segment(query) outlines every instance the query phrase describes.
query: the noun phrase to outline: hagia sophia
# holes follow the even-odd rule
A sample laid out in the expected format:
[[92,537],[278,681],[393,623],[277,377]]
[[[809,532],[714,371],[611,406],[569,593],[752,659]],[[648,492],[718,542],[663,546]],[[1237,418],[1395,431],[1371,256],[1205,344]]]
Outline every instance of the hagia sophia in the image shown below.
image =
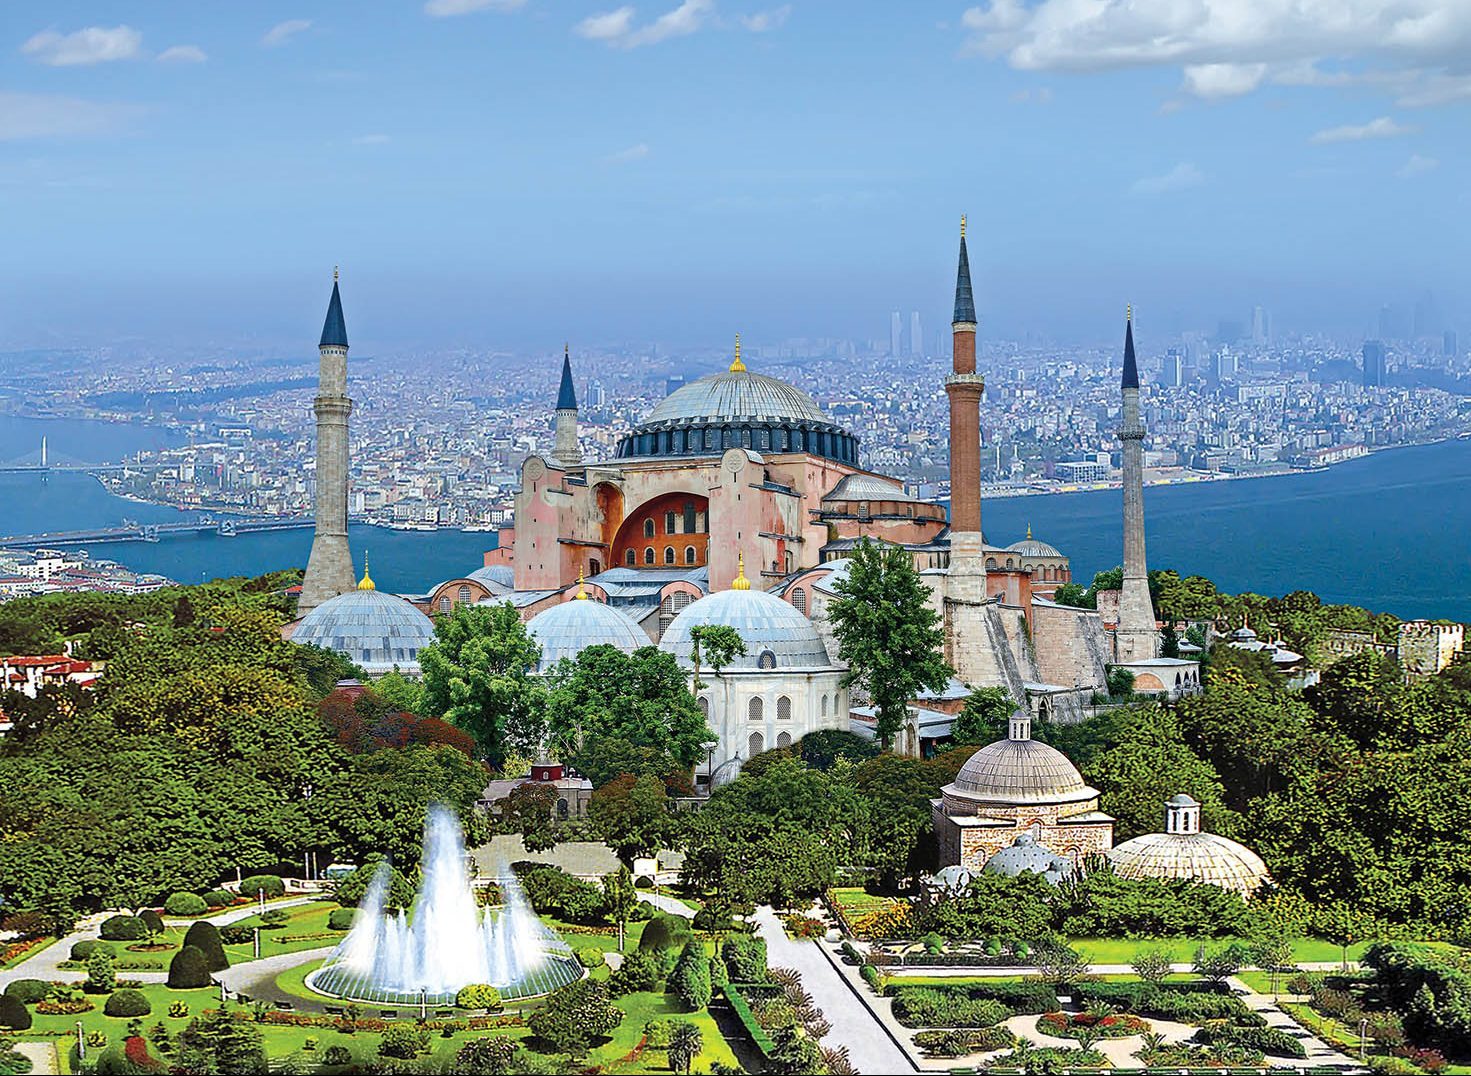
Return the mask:
[[747,368],[737,336],[729,368],[679,387],[623,437],[612,459],[583,458],[570,354],[564,353],[551,452],[525,459],[511,528],[479,568],[409,597],[377,592],[367,574],[357,583],[347,545],[346,329],[335,279],[321,345],[316,533],[292,637],[345,652],[372,675],[393,668],[417,676],[419,652],[433,641],[432,616],[466,603],[511,603],[543,650],[538,673],[594,643],[630,651],[656,644],[694,674],[692,628],[717,624],[736,628],[748,650],[718,672],[700,669],[699,704],[719,741],[694,776],[704,790],[734,778],[746,758],[822,729],[863,731],[862,710],[850,696],[828,612],[858,540],[871,539],[901,545],[911,556],[944,628],[945,658],[956,674],[947,692],[919,700],[894,749],[920,754],[928,717],[942,738],[972,688],[1003,686],[1018,706],[1007,738],[977,752],[933,806],[942,862],[969,870],[1046,860],[1055,876],[1092,853],[1116,855],[1120,871],[1192,870],[1214,856],[1237,865],[1199,868],[1246,892],[1266,875],[1250,851],[1199,831],[1199,808],[1172,800],[1166,833],[1113,846],[1113,822],[1069,760],[1030,736],[1031,720],[1082,721],[1115,667],[1133,672],[1136,691],[1174,698],[1200,689],[1198,662],[1160,656],[1160,635],[1147,584],[1142,487],[1142,426],[1132,318],[1126,319],[1122,385],[1123,585],[1092,610],[1058,604],[1051,597],[1072,576],[1067,556],[1032,535],[1005,547],[987,542],[981,530],[979,405],[985,382],[976,369],[976,314],[962,218],[953,319],[953,369],[943,386],[950,406],[950,503],[917,499],[899,481],[863,468],[858,435],[835,422],[802,389]]

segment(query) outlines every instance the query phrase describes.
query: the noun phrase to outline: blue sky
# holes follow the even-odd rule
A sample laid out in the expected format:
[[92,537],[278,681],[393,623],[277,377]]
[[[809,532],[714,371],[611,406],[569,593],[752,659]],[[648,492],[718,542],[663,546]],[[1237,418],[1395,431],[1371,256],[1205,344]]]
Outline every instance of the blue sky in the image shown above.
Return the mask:
[[919,308],[933,326],[947,319],[959,213],[967,212],[983,331],[996,336],[1113,341],[1125,300],[1164,331],[1204,327],[1265,302],[1281,327],[1362,332],[1383,301],[1411,302],[1428,287],[1448,315],[1471,322],[1467,260],[1471,135],[1471,0],[991,0],[985,3],[731,0],[378,0],[374,3],[9,3],[0,8],[0,245],[0,346],[122,342],[221,347],[289,347],[320,318],[334,263],[341,263],[350,329],[381,346],[531,346],[564,339],[713,344],[740,327],[753,342],[792,335],[885,336],[890,308]]

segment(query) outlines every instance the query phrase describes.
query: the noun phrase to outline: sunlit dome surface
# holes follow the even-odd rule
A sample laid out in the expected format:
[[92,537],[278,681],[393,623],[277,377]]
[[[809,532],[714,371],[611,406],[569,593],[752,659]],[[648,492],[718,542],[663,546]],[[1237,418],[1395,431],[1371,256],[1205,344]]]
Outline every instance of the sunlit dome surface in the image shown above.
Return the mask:
[[946,791],[968,799],[1008,805],[1031,804],[1054,804],[1080,802],[1098,797],[1098,791],[1086,785],[1076,767],[1060,752],[1050,746],[1031,739],[1007,739],[990,744],[974,754],[961,768],[953,784],[946,787]]
[[372,589],[358,589],[333,597],[310,611],[302,620],[292,635],[292,642],[317,646],[341,653],[373,675],[380,675],[397,668],[406,675],[417,676],[420,671],[418,654],[435,640],[433,622],[404,598]]
[[825,423],[830,421],[808,394],[793,385],[772,377],[747,371],[726,371],[703,377],[676,390],[657,405],[642,423],[730,421],[740,419],[785,420]]
[[734,659],[726,669],[756,669],[831,668],[832,664],[820,636],[810,620],[786,601],[764,591],[732,589],[705,596],[690,604],[672,621],[662,637],[660,648],[675,656],[682,666],[691,667],[693,646],[690,631],[697,626],[714,624],[730,626],[739,633],[747,648],[747,653]]
[[1235,841],[1215,834],[1197,832],[1193,833],[1155,833],[1134,838],[1115,847],[1107,855],[1115,873],[1127,879],[1194,879],[1249,895],[1271,880],[1263,860],[1252,850]]
[[626,654],[653,644],[648,635],[627,615],[599,601],[591,599],[572,599],[550,608],[531,618],[527,625],[528,634],[541,646],[541,657],[538,671],[544,672],[562,658],[574,658],[586,647],[602,644],[613,645]]
[[509,565],[493,565],[482,567],[471,573],[467,578],[492,588],[500,588],[506,590],[514,589],[514,568]]

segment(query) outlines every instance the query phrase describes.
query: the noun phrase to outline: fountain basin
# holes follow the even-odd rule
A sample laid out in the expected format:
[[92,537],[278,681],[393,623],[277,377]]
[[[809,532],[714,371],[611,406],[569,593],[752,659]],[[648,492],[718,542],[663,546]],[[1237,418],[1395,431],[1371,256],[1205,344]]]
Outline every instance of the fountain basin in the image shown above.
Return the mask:
[[[314,992],[335,999],[375,1005],[448,1007],[455,1005],[457,990],[408,992],[376,982],[371,976],[356,972],[344,965],[328,963],[307,975],[304,984]],[[569,951],[565,954],[549,953],[542,965],[520,980],[496,987],[504,1002],[516,1002],[543,996],[582,977],[586,971]]]

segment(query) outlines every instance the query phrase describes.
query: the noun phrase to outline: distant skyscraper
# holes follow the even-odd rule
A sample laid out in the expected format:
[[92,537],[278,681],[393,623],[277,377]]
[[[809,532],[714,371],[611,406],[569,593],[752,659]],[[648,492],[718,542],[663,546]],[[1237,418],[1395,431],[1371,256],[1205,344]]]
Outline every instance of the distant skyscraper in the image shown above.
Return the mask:
[[902,320],[899,311],[895,310],[891,315],[890,344],[889,356],[896,357],[902,356]]
[[1235,379],[1237,372],[1237,357],[1229,346],[1223,346],[1212,356],[1210,378],[1213,383],[1218,385]]
[[685,376],[676,374],[666,379],[666,397],[685,385],[686,381]]
[[1443,332],[1443,344],[1442,353],[1444,357],[1453,358],[1458,355],[1458,338],[1455,330],[1448,329]]
[[1363,365],[1363,386],[1368,387],[1378,387],[1387,384],[1387,368],[1385,347],[1382,342],[1375,340],[1365,342],[1362,349]]
[[1264,346],[1270,343],[1271,339],[1270,316],[1269,312],[1261,305],[1257,305],[1253,308],[1252,317],[1252,343],[1257,346]]
[[910,333],[909,340],[911,356],[922,357],[925,351],[924,344],[924,338],[920,313],[912,310],[910,318]]
[[1184,385],[1184,358],[1179,348],[1170,348],[1165,356],[1164,365],[1164,382],[1167,386],[1180,387]]

